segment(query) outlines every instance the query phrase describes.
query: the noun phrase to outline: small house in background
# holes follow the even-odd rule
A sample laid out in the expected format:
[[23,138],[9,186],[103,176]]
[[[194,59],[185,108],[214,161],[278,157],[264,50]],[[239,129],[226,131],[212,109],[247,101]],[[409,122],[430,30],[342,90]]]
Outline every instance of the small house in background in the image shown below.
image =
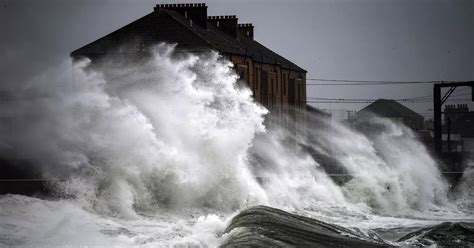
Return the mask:
[[353,117],[355,118],[360,117],[367,115],[373,114],[390,119],[397,123],[402,123],[407,126],[414,130],[419,130],[423,129],[424,117],[396,101],[388,99],[379,99],[364,108],[356,113]]
[[219,16],[208,16],[206,3],[190,3],[188,4],[158,4],[151,13],[103,37],[72,52],[71,56],[75,59],[85,57],[91,59],[93,63],[109,55],[138,58],[146,55],[149,48],[162,42],[176,44],[175,51],[199,53],[213,50],[218,52],[234,64],[235,70],[253,92],[255,100],[265,106],[275,116],[281,116],[290,112],[306,111],[306,71],[292,62],[261,44],[254,39],[254,26],[249,23],[239,23],[237,17],[233,15]]

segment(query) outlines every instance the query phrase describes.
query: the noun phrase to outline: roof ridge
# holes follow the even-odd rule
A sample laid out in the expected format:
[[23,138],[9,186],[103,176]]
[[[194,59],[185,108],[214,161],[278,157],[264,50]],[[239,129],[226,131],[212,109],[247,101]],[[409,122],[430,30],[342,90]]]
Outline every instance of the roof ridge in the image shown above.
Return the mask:
[[184,22],[172,14],[168,13],[171,12],[171,11],[178,15],[181,15],[177,12],[169,9],[163,9],[159,10],[162,11],[175,20],[190,31],[197,36],[206,43],[208,44],[215,49],[216,49],[216,47],[203,37],[199,33],[195,32],[195,30],[189,26],[189,24]]
[[196,35],[203,40],[217,51],[221,51],[220,50],[218,46],[217,47],[211,42],[209,42],[207,38],[203,36],[200,32],[206,32],[210,31],[214,34],[212,35],[217,35],[222,39],[224,39],[227,43],[228,41],[227,45],[231,45],[235,49],[239,50],[243,50],[240,45],[236,43],[237,39],[223,32],[213,25],[212,23],[208,22],[208,27],[204,28],[198,25],[194,26],[191,28],[188,23],[183,21],[184,20],[182,16],[178,12],[167,9],[164,10],[172,13],[167,13],[169,16],[178,21],[178,22]]
[[71,56],[78,51],[79,51],[99,41],[111,36],[116,33],[125,29],[131,26],[137,22],[142,20],[142,19],[150,16],[154,14],[155,12],[153,11],[146,15],[137,19],[136,19],[130,23],[115,30],[87,44],[71,52],[70,55]]
[[397,106],[399,106],[405,110],[405,111],[409,111],[411,114],[415,114],[419,115],[418,113],[411,109],[399,102],[392,99],[392,101],[393,101],[399,105]]
[[[170,9],[160,8],[110,33],[71,52],[70,56],[100,54],[112,52],[110,49],[119,48],[120,43],[126,43],[127,39],[123,38],[121,33],[139,37],[141,37],[147,44],[159,41],[177,42],[179,47],[185,50],[189,48],[190,52],[194,48],[198,50],[213,50],[223,54],[244,56],[252,58],[256,61],[282,67],[280,68],[303,72],[307,71],[291,61],[253,39],[250,39],[238,32],[236,37],[228,34],[217,27],[211,22],[207,21],[207,28],[191,22],[179,12]],[[181,32],[186,33],[181,36],[163,26],[155,26],[155,25],[170,25]],[[162,39],[159,37],[163,35]]]
[[359,111],[357,112],[362,112],[367,111],[372,112],[372,108],[373,108],[379,104],[390,104],[384,106],[388,107],[397,112],[404,113],[412,115],[421,116],[421,117],[423,116],[411,109],[399,102],[393,99],[387,99],[379,98]]
[[238,41],[237,38],[235,38],[228,34],[218,29],[214,24],[210,23],[208,23],[209,26],[210,24],[213,29],[214,27],[217,32],[214,33],[217,34],[222,38],[224,39],[234,46],[240,49],[242,48],[238,45],[240,44],[236,44],[235,41]]
[[[202,32],[206,32],[210,30],[216,35],[228,42],[227,46],[228,45],[232,45],[235,49],[241,50],[241,52],[245,52],[245,56],[248,56],[248,50],[250,49],[250,45],[239,43],[242,37],[235,38],[218,29],[213,26],[209,26],[205,29],[199,26],[194,26],[191,28],[187,22],[184,22],[181,16],[178,12],[171,10],[167,9],[163,9],[168,15],[177,21],[182,25],[192,32],[206,43],[216,50],[220,51],[219,47],[217,47],[205,37],[198,32],[202,31],[197,29],[203,29]],[[254,42],[268,51],[266,52],[272,53],[270,57],[265,54],[260,52],[260,55],[266,57],[270,61],[274,60],[274,57],[272,60],[272,56],[277,56],[279,61],[280,60],[289,65],[289,69],[300,70],[306,72],[306,71],[297,65],[255,40],[246,38],[250,42]],[[273,61],[276,66],[278,61]],[[208,25],[213,25],[213,24],[208,22]]]
[[[271,64],[278,65],[282,66],[283,68],[287,69],[300,71],[307,72],[307,71],[286,58],[267,47],[256,40],[255,39],[251,39],[242,35],[241,40],[245,40],[247,42],[253,43],[261,47],[257,49],[264,49],[272,56],[267,56],[267,54],[261,53],[259,54],[267,58],[271,61]],[[274,62],[283,62],[287,64],[288,64],[288,68],[285,68],[285,66],[280,63],[278,64]],[[271,58],[273,57],[277,57],[279,61],[275,61],[275,58]],[[249,47],[248,45],[245,47]]]

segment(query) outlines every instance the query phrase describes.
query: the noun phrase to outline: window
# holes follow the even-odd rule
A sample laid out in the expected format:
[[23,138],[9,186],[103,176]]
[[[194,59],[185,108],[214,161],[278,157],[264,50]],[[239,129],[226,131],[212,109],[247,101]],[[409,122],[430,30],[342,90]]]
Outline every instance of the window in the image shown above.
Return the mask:
[[257,69],[257,78],[256,89],[259,90],[260,88],[261,74],[261,70],[259,69]]
[[275,83],[276,87],[275,86],[276,90],[276,93],[281,92],[281,84],[278,84],[278,83],[277,79]]
[[271,82],[271,93],[273,96],[274,90],[274,81],[272,77]]
[[255,93],[258,89],[257,90],[258,86],[258,69],[255,65],[253,68],[254,73],[253,76],[254,81],[253,79],[253,89]]
[[297,104],[298,106],[301,102],[300,87],[299,83],[298,85],[297,83],[297,102],[296,100]]
[[250,79],[251,72],[250,61],[246,61],[247,70],[246,71],[247,76],[246,77],[246,81],[249,86],[250,86],[251,80],[250,81],[251,77]]

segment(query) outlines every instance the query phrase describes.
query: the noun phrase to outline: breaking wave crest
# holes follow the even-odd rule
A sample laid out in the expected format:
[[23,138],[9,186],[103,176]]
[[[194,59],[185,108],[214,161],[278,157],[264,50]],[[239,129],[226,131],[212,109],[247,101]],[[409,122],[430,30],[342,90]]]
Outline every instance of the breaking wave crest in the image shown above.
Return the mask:
[[149,209],[157,206],[173,208],[194,207],[205,207],[229,210],[239,208],[245,205],[265,202],[265,194],[249,172],[246,154],[256,132],[264,132],[263,117],[267,110],[254,103],[249,89],[236,86],[237,77],[232,71],[231,64],[214,53],[201,56],[188,55],[178,59],[171,56],[174,48],[163,45],[156,48],[152,59],[134,65],[112,64],[104,65],[105,73],[86,70],[87,61],[73,64],[72,79],[66,63],[59,70],[38,78],[25,87],[21,93],[24,100],[16,113],[27,126],[22,128],[25,132],[2,133],[7,143],[24,156],[34,160],[43,167],[45,175],[50,177],[67,176],[68,180],[59,187],[64,191],[92,204],[96,210],[132,217],[134,209]]
[[[446,197],[448,187],[442,178],[435,161],[408,128],[385,119],[374,117],[368,121],[377,127],[369,131],[307,115],[308,122],[297,124],[291,128],[274,125],[265,128],[264,119],[268,111],[253,100],[251,91],[241,82],[233,71],[232,64],[215,53],[196,55],[175,53],[173,46],[159,45],[154,49],[153,56],[132,63],[108,61],[99,65],[92,65],[85,60],[71,64],[67,63],[33,80],[11,93],[15,100],[3,106],[7,109],[14,109],[6,117],[9,121],[0,125],[0,152],[2,156],[27,158],[39,166],[44,177],[58,179],[55,188],[59,195],[73,198],[81,207],[98,214],[129,219],[139,218],[142,213],[178,211],[191,209],[230,214],[249,206],[262,204],[295,211],[309,211],[314,214],[338,216],[371,212],[394,216],[411,214],[451,206]],[[343,181],[336,183],[331,175],[337,173],[347,175]]]

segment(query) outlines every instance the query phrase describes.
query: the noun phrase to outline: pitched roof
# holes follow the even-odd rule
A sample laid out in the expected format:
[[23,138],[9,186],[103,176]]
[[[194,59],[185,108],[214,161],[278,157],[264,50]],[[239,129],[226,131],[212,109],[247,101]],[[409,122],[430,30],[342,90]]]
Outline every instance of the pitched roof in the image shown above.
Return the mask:
[[269,64],[279,65],[284,68],[304,72],[305,70],[288,60],[262,45],[256,41],[238,33],[237,38],[231,36],[221,31],[213,24],[208,22],[206,29],[198,25],[191,25],[188,20],[178,12],[163,8],[161,8],[105,36],[72,52],[71,57],[82,56],[96,56],[101,54],[118,53],[126,53],[127,49],[122,49],[126,44],[128,48],[133,45],[137,50],[141,46],[148,47],[159,42],[176,43],[176,50],[196,51],[215,50],[221,53],[245,56],[250,57],[256,61]]
[[155,11],[113,32],[72,52],[70,56],[90,55],[97,54],[124,53],[128,51],[123,48],[126,44],[128,50],[133,46],[150,46],[158,42],[177,43],[179,48],[183,49],[188,48],[192,48],[195,50],[205,50],[213,47],[206,40],[198,36],[190,29],[169,16],[167,12],[163,11]]
[[357,112],[357,114],[373,113],[385,117],[396,117],[409,116],[413,118],[423,119],[423,116],[406,107],[398,102],[394,100],[386,99],[379,99]]

